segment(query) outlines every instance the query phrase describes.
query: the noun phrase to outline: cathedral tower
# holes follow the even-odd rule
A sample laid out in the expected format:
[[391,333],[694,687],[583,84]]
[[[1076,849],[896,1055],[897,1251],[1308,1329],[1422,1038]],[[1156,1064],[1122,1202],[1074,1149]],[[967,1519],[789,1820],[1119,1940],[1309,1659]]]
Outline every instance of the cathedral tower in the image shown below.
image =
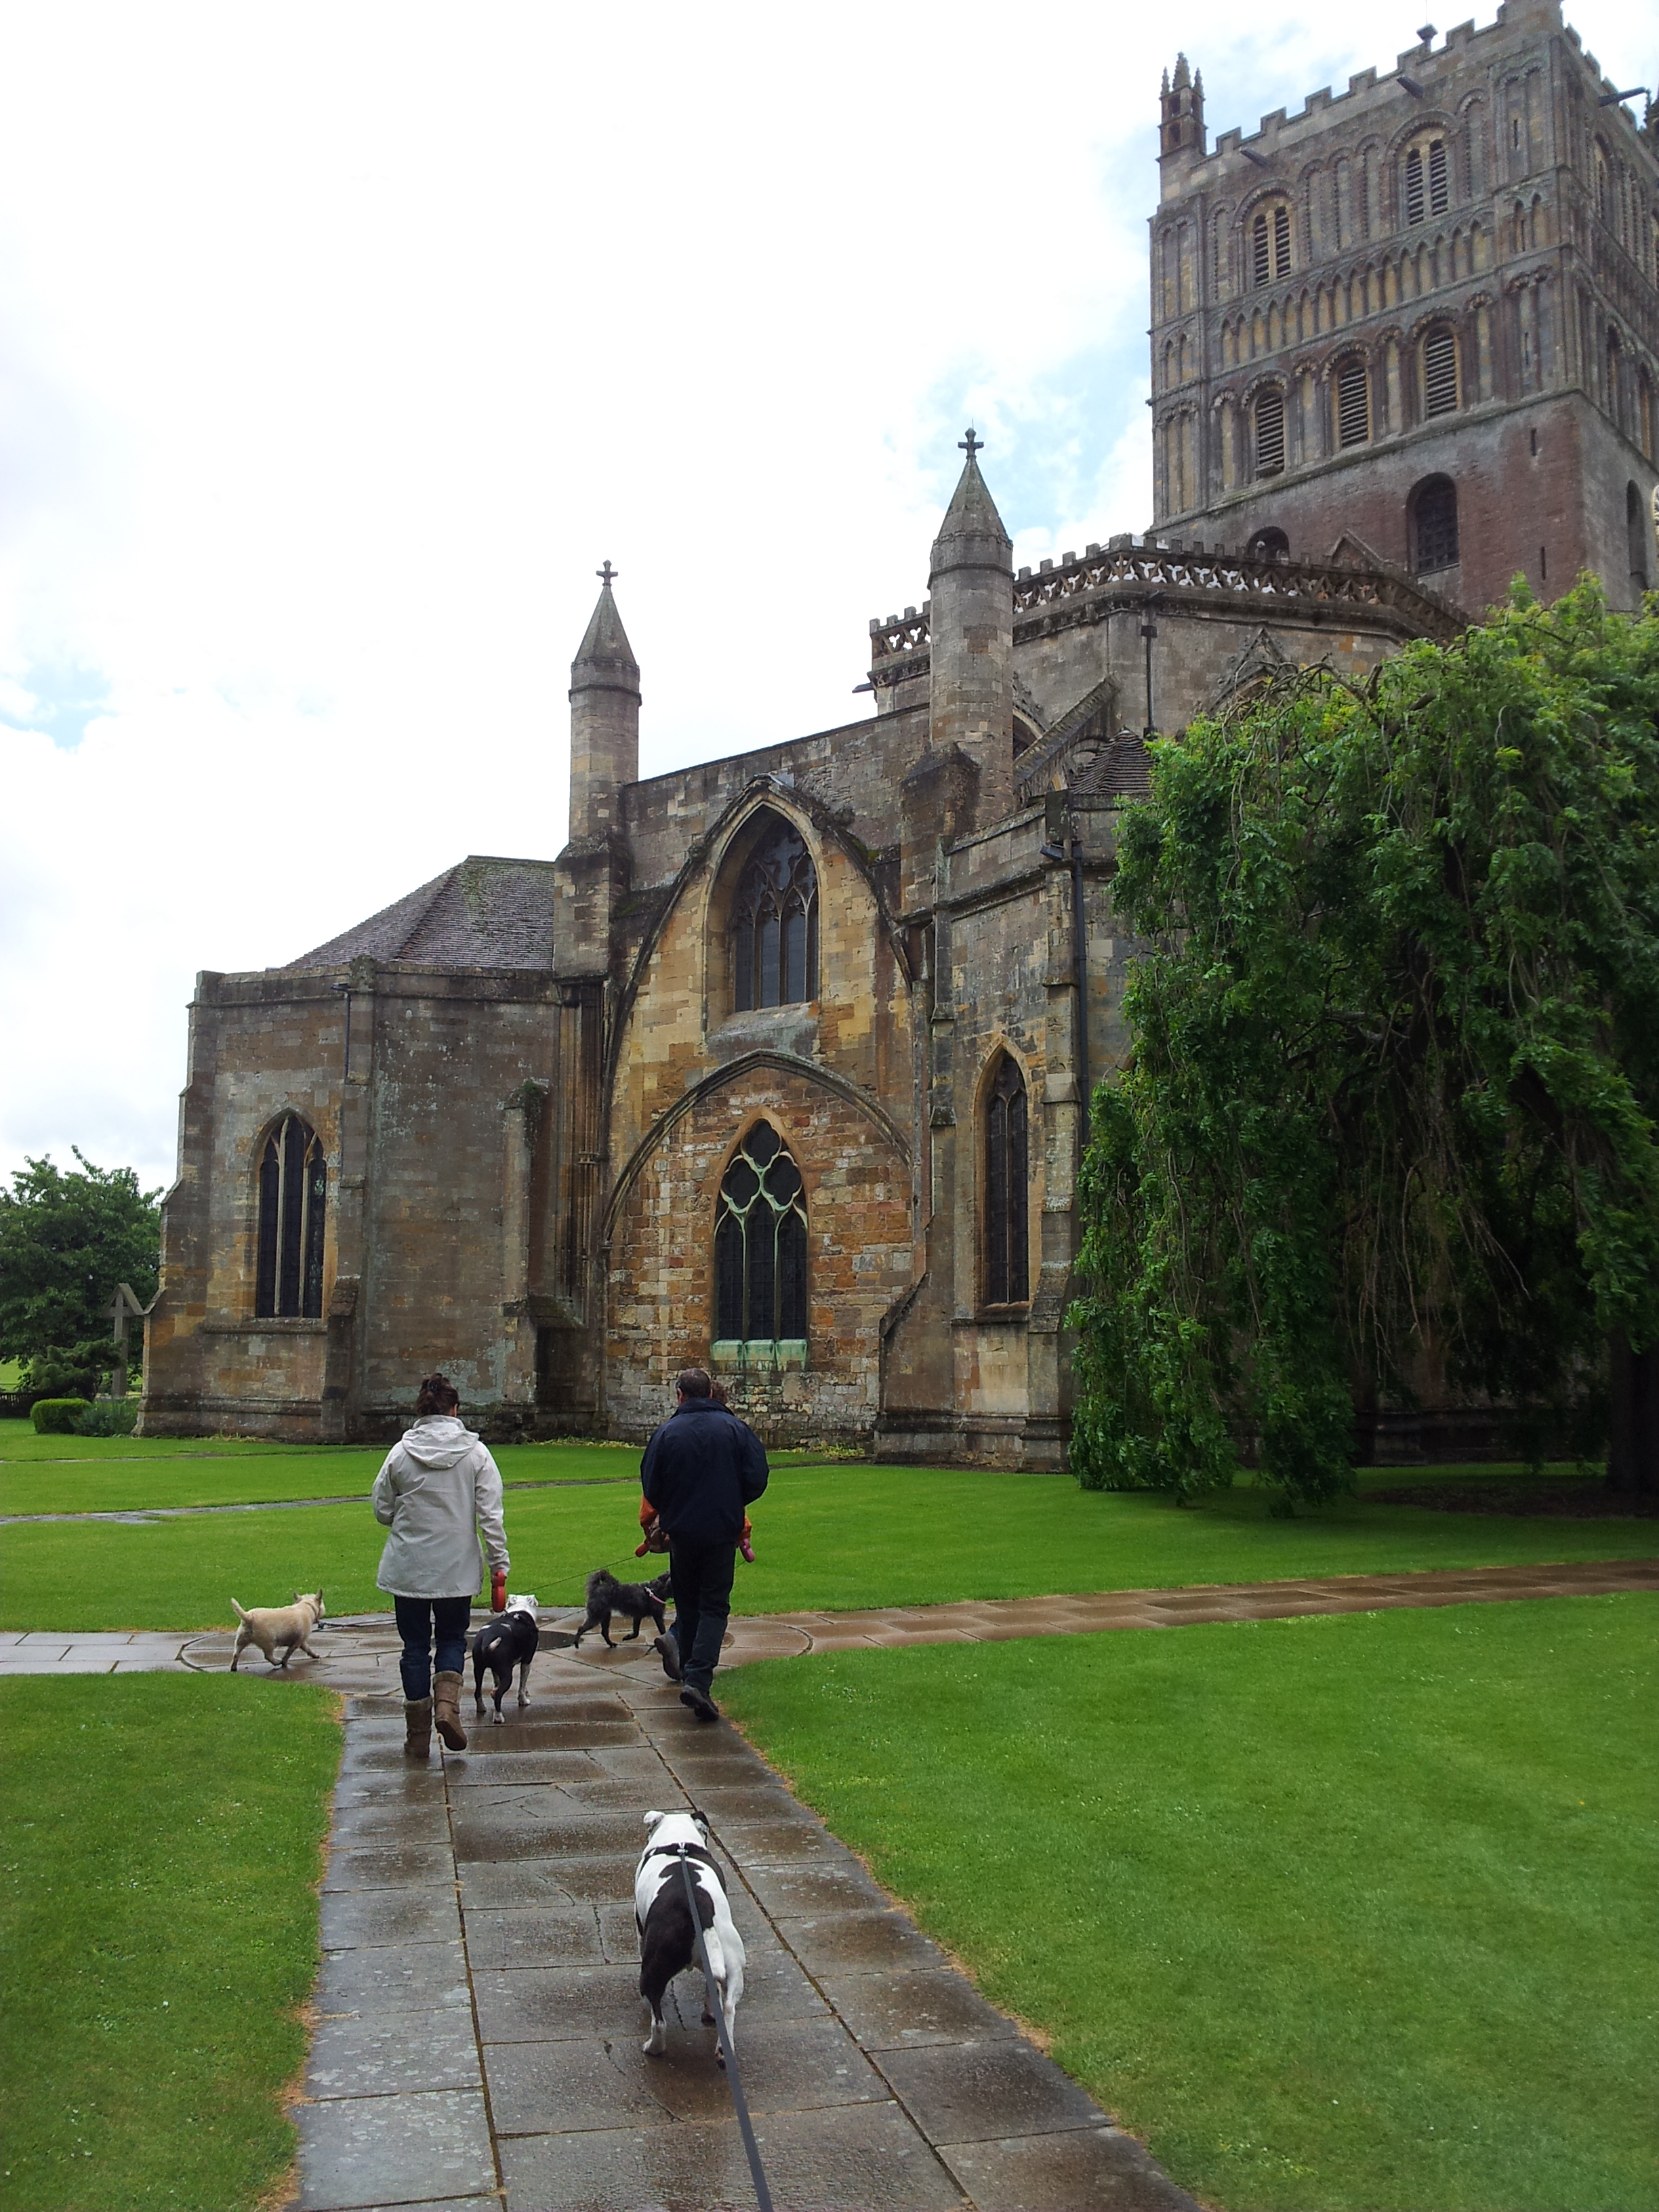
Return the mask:
[[1386,76],[1363,70],[1341,94],[1316,91],[1295,117],[1276,110],[1248,140],[1231,129],[1206,154],[1200,88],[1181,60],[1161,96],[1161,201],[1151,228],[1156,521],[1159,535],[1320,560],[1340,546],[1413,572],[1473,616],[1501,597],[1516,570],[1547,599],[1588,567],[1602,575],[1613,605],[1629,607],[1656,575],[1650,513],[1659,453],[1659,169],[1653,124],[1640,128],[1551,0],[1507,0],[1486,29],[1460,25],[1437,47],[1431,25]]
[[930,745],[937,751],[956,746],[975,761],[980,770],[978,817],[982,824],[1001,818],[1012,804],[1012,676],[1013,571],[1012,543],[975,462],[980,443],[970,428],[962,444],[969,457],[932,550],[930,562]]
[[600,573],[603,588],[571,671],[571,723],[569,835],[572,841],[607,837],[621,830],[617,796],[623,786],[637,781],[639,771],[640,672],[617,611],[611,586],[614,573],[608,560]]

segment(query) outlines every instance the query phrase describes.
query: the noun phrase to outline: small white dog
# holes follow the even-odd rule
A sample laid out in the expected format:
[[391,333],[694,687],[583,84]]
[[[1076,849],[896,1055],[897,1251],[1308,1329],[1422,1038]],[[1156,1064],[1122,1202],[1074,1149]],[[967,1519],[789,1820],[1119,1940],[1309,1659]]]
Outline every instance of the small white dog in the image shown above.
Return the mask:
[[[661,2056],[666,2051],[663,1999],[669,1982],[687,1968],[702,1969],[681,1865],[690,1867],[698,1918],[704,1928],[710,1968],[720,1993],[727,2039],[735,2047],[734,2019],[744,1986],[744,1948],[733,1923],[718,1869],[708,1848],[708,1829],[698,1813],[665,1813],[653,1809],[643,1817],[650,1838],[635,1869],[635,1906],[641,1947],[640,1990],[651,2009],[652,2032],[641,2048],[647,2055]],[[713,2014],[702,2011],[703,2025],[715,2025]],[[724,2051],[717,2049],[717,2063],[725,2067]]]
[[321,1591],[308,1595],[295,1594],[294,1604],[287,1607],[244,1609],[234,1598],[231,1602],[241,1623],[229,1671],[237,1672],[240,1654],[250,1643],[258,1644],[268,1663],[276,1667],[275,1650],[279,1644],[284,1647],[280,1667],[285,1669],[295,1648],[314,1658],[319,1657],[307,1640],[326,1614]]

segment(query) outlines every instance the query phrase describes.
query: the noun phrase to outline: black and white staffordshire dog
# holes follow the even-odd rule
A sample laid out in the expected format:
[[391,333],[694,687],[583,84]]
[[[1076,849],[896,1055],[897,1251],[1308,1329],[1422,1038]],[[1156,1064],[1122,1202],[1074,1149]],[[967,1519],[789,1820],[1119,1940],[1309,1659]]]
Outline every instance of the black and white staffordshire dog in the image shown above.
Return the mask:
[[508,1595],[505,1611],[478,1631],[472,1647],[476,1711],[481,1717],[484,1708],[483,1679],[487,1670],[494,1680],[494,1721],[502,1723],[501,1702],[516,1666],[519,1671],[517,1705],[520,1709],[528,1705],[527,1680],[531,1664],[538,1650],[538,1601],[534,1595]]
[[[690,1865],[698,1918],[705,1929],[710,1968],[720,1993],[727,2039],[734,2045],[734,2018],[744,1985],[744,1953],[714,1861],[708,1850],[708,1827],[700,1814],[652,1811],[643,1816],[650,1837],[636,1868],[634,1905],[641,1947],[640,1990],[651,2009],[652,2030],[642,2047],[647,2055],[660,2056],[666,2051],[663,1999],[669,1982],[687,1969],[702,1970],[682,1869],[683,1862]],[[702,2011],[703,2025],[714,2025],[714,2014]],[[717,2048],[717,2063],[724,2068],[724,2052]]]
[[651,1616],[659,1634],[665,1630],[665,1602],[672,1594],[672,1574],[665,1572],[644,1583],[623,1583],[603,1568],[589,1576],[586,1588],[587,1614],[573,1639],[577,1646],[588,1630],[597,1627],[606,1647],[615,1649],[609,1631],[613,1612],[631,1618],[634,1626],[628,1640],[638,1640],[645,1616]]

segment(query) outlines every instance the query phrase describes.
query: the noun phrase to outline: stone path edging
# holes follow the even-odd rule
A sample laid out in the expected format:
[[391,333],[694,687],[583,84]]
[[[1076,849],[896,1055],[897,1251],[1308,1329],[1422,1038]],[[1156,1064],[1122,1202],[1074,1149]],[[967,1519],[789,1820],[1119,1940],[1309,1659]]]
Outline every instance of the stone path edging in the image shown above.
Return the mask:
[[732,1730],[696,1724],[655,1666],[602,1683],[565,1653],[537,1663],[527,1714],[473,1729],[471,1749],[414,1769],[401,1756],[402,1723],[375,1703],[351,1701],[323,1899],[323,1960],[299,2131],[301,2194],[289,2212],[714,2212],[754,2203],[732,2106],[691,1976],[673,1985],[667,2055],[647,2059],[630,1887],[646,1811],[696,1803],[710,1820],[748,1960],[736,2047],[778,2212],[1073,2212],[1085,2203],[1126,2212],[1198,2212],[1143,2149],[980,1995]]

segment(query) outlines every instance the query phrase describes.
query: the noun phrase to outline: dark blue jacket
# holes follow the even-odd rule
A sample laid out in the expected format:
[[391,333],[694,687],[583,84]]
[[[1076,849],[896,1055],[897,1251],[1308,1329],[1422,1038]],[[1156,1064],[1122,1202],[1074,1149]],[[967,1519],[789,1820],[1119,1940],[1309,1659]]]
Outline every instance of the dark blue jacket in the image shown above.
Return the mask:
[[757,1437],[742,1421],[709,1399],[686,1399],[653,1434],[641,1463],[643,1490],[669,1536],[699,1544],[735,1544],[741,1533],[745,1507],[765,1491],[769,1476],[765,1454]]

